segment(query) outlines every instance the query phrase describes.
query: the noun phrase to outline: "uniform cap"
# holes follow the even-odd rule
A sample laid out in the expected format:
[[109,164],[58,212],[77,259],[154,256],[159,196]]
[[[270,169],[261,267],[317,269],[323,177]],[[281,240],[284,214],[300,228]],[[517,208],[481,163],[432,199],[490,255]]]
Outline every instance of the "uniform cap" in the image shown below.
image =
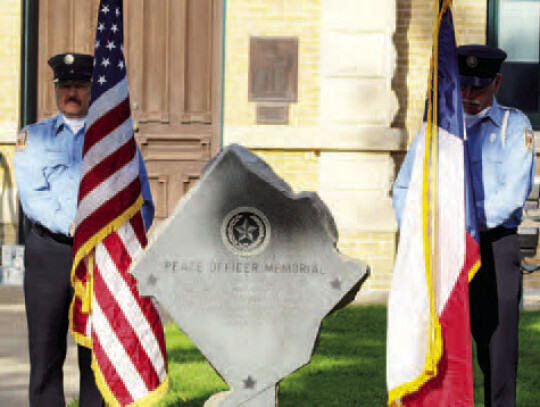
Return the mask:
[[460,78],[462,86],[469,86],[482,87],[490,84],[499,72],[502,62],[506,59],[507,55],[503,50],[485,45],[471,44],[457,47]]
[[77,81],[91,81],[93,65],[93,56],[91,55],[75,53],[62,53],[49,58],[48,63],[52,69],[54,75],[53,80],[54,82]]

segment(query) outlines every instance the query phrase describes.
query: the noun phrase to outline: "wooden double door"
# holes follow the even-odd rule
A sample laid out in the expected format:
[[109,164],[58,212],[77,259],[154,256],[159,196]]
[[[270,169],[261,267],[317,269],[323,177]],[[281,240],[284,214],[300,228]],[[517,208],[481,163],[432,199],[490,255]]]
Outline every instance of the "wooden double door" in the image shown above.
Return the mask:
[[[199,177],[202,167],[220,148],[221,126],[222,44],[223,0],[124,0],[125,50],[131,101],[137,141],[147,166],[156,209],[156,220],[164,219],[171,213],[178,200]],[[51,71],[46,61],[55,54],[65,52],[93,53],[99,0],[40,0],[39,19],[38,112],[39,120],[57,113]]]

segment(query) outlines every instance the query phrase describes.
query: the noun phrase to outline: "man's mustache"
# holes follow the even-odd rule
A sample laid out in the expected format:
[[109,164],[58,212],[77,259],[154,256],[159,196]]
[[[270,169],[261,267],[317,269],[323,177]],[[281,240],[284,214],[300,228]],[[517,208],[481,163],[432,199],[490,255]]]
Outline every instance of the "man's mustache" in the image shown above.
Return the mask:
[[462,102],[467,104],[476,106],[480,106],[480,102],[477,101],[473,99],[463,99]]
[[66,99],[66,103],[72,102],[80,104],[81,102],[78,98],[74,98],[73,97]]

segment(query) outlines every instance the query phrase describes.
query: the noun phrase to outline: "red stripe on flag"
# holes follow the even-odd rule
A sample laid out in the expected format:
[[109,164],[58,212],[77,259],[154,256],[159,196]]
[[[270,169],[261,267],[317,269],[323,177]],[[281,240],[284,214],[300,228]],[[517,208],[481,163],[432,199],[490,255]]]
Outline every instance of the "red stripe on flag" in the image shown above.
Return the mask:
[[[120,237],[117,233],[111,233],[103,242],[103,243],[107,250],[111,259],[114,263],[117,269],[124,274],[124,271],[128,270],[132,260]],[[135,283],[135,279],[129,274],[127,272],[124,278],[128,283],[133,295],[135,293],[132,283]]]
[[83,151],[83,157],[88,151],[94,145],[112,132],[127,120],[130,118],[131,114],[129,97],[127,97],[122,102],[112,109],[106,112],[103,116],[99,118],[86,130]]
[[142,215],[142,211],[139,211],[130,221],[132,227],[133,227],[135,234],[137,237],[142,248],[146,248],[147,242],[146,232]]
[[82,302],[79,297],[75,296],[73,300],[73,306],[72,327],[72,331],[83,335],[85,334],[88,321],[88,315],[81,312],[82,306]]
[[81,247],[97,232],[109,224],[134,204],[140,195],[141,191],[140,179],[137,177],[128,185],[122,190],[117,193],[114,197],[103,203],[77,226],[77,231],[74,238],[73,253],[76,254]]
[[[166,351],[164,331],[158,311],[151,298],[147,297],[141,297],[137,289],[137,281],[131,274],[126,273],[125,278],[130,280],[130,288],[133,295],[137,300],[145,318],[152,328],[162,355],[167,355]],[[142,248],[146,247],[146,234],[143,219],[140,210],[130,221],[130,222]],[[128,254],[120,259],[115,258],[115,250],[107,243],[109,255],[116,265],[124,270],[128,270],[131,263],[131,259]],[[107,240],[111,239],[111,245],[113,239],[118,240],[114,243],[117,249],[124,249],[123,243],[117,234],[108,237]],[[165,356],[164,361],[165,369],[167,365],[167,360]],[[130,264],[126,264],[128,260]]]
[[75,275],[79,281],[84,282],[86,282],[87,278],[87,270],[86,265],[84,261],[80,261],[75,271]]
[[133,399],[119,375],[115,367],[109,360],[105,351],[101,345],[94,332],[93,333],[93,354],[99,366],[102,375],[108,379],[107,385],[118,401],[123,405],[127,405],[131,403]]
[[[159,313],[151,298],[141,297],[141,309],[144,309],[144,314],[146,315],[149,322],[152,326],[162,355],[167,355],[166,349],[164,331]],[[142,248],[146,247],[147,243],[147,239],[143,220],[142,213],[139,211],[130,221],[136,235]],[[166,370],[167,368],[167,358],[164,359]]]
[[104,158],[89,171],[85,174],[80,183],[79,196],[79,202],[83,200],[86,195],[107,179],[114,175],[126,165],[132,161],[136,155],[136,147],[134,139],[130,137],[129,141],[116,150],[115,150],[108,156]]
[[[143,370],[139,372],[148,389],[155,389],[159,384],[159,376],[146,352],[142,347],[136,332],[118,304],[114,295],[110,292],[99,271],[96,264],[96,272],[94,278],[94,295],[105,315],[109,315],[108,319],[112,330],[116,333],[116,337],[126,351],[134,366],[144,366]],[[126,258],[129,259],[127,263],[128,267],[131,261],[117,233],[113,233],[102,242],[114,262],[119,261],[115,266],[119,267],[118,272],[128,286],[136,301],[139,299],[135,289],[136,281],[129,275],[128,277],[126,269],[121,270],[122,264],[126,264]],[[146,316],[143,313],[143,317],[147,320]],[[137,309],[133,312],[139,312]]]
[[128,271],[132,260],[124,246],[123,242],[117,233],[113,234],[109,235],[103,243],[107,249],[109,255],[119,270],[124,270],[122,273],[124,280],[127,282],[133,296],[139,304],[140,308],[143,312],[144,317],[150,326],[156,326],[151,321],[155,321],[161,329],[161,320],[157,311],[150,297],[141,297],[137,289],[137,281]]
[[163,356],[164,362],[164,368],[167,373],[168,369],[168,363],[164,330],[161,319],[157,308],[154,304],[151,298],[143,298],[144,302],[141,306],[151,325],[159,347],[161,355]]

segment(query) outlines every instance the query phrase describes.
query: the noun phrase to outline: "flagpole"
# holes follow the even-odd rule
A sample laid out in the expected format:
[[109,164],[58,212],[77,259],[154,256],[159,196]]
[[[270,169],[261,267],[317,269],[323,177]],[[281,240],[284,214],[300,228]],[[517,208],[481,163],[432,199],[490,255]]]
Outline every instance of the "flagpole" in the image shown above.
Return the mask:
[[428,107],[426,129],[424,165],[423,200],[424,255],[426,272],[427,293],[430,317],[428,343],[428,351],[426,355],[426,372],[433,376],[437,374],[437,367],[442,351],[441,329],[436,309],[434,278],[438,263],[437,258],[437,221],[438,215],[437,211],[438,143],[438,40],[441,8],[439,0],[434,0],[434,16],[433,45],[428,88]]
[[430,179],[428,186],[429,196],[428,224],[425,224],[427,237],[429,241],[425,241],[426,246],[427,286],[432,327],[430,331],[429,346],[429,353],[432,357],[428,363],[431,367],[433,374],[437,373],[438,356],[441,352],[441,330],[436,307],[435,289],[437,272],[439,266],[438,243],[438,225],[439,213],[438,190],[439,143],[438,108],[438,79],[439,57],[439,39],[440,27],[443,15],[451,5],[452,0],[434,0],[434,17],[433,46],[429,87],[429,103],[427,120],[426,153],[430,157],[424,161],[431,164],[428,168]]
[[151,197],[145,194],[143,185],[147,184],[146,170],[141,162],[134,135],[124,52],[123,0],[101,0],[98,8],[94,52],[94,63],[90,103],[85,130],[73,250],[72,282],[75,289],[75,295],[70,308],[70,323],[73,335],[79,344],[92,349],[92,368],[97,386],[107,405],[147,407],[156,405],[166,393],[169,386],[169,379],[164,332],[158,311],[151,298],[140,296],[136,281],[129,272],[130,263],[145,249],[147,241],[145,223],[150,226],[153,216],[144,219],[144,208],[152,208]]
[[[431,288],[433,294],[435,292],[434,288],[436,272],[438,265],[438,172],[438,148],[439,144],[438,119],[438,72],[439,50],[439,42],[438,40],[440,24],[440,4],[439,0],[435,0],[436,4],[435,9],[435,19],[436,29],[434,30],[433,71],[432,116],[432,128],[431,161],[432,176],[431,199],[431,233],[432,273]],[[436,307],[434,295],[432,295],[432,302],[433,312],[436,312]]]
[[[420,132],[414,159],[398,176],[395,200],[405,198],[401,227],[401,233],[388,309],[387,366],[388,404],[393,407],[404,405],[472,406],[473,402],[470,342],[469,306],[467,301],[468,283],[465,278],[469,267],[468,262],[479,258],[479,246],[469,237],[476,236],[476,225],[471,225],[472,234],[467,223],[467,210],[474,210],[462,188],[469,186],[470,174],[462,166],[465,149],[459,95],[459,81],[454,30],[451,12],[452,0],[433,0],[433,44],[430,64],[424,125]],[[413,326],[402,323],[409,318]],[[445,278],[439,278],[444,267]],[[457,202],[448,204],[455,197]],[[410,318],[411,311],[416,313]]]

